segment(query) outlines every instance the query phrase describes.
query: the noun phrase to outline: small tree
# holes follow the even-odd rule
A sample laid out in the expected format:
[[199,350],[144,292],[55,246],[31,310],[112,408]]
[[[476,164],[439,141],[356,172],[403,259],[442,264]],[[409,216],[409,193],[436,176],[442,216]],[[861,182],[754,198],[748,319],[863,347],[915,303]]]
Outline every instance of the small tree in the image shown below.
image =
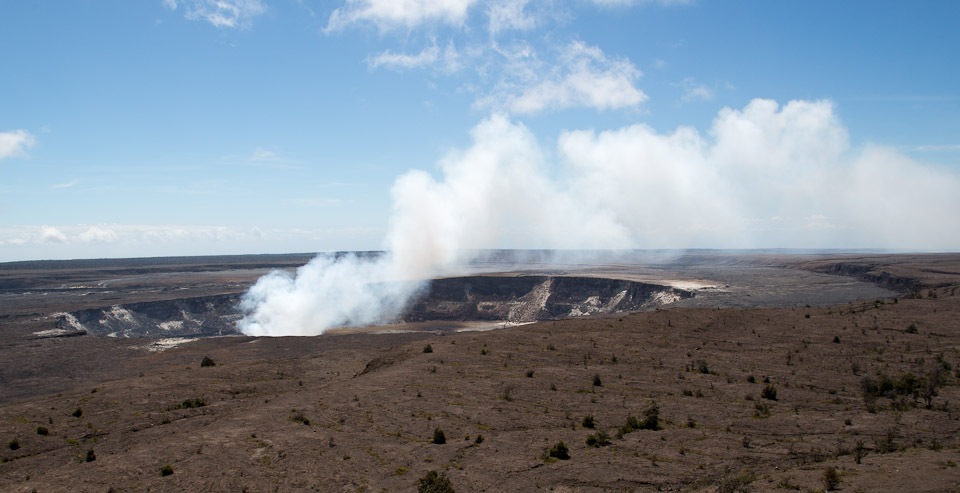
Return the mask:
[[433,436],[433,444],[446,444],[446,439],[443,430],[439,428],[435,428]]

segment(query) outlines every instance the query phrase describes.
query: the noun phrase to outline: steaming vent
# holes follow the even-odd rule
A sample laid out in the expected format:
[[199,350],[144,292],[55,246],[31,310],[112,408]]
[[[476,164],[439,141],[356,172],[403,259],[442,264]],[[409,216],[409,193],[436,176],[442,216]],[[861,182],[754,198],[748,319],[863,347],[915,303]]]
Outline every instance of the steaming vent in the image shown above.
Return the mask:
[[[423,295],[410,305],[403,316],[395,322],[456,321],[500,321],[517,323],[585,316],[596,314],[639,311],[657,308],[695,295],[691,292],[660,285],[608,278],[551,276],[470,276],[435,279]],[[57,328],[69,331],[84,331],[95,335],[119,337],[182,337],[214,336],[238,334],[237,323],[243,315],[238,307],[242,294],[222,295],[137,303],[82,310],[60,315]]]

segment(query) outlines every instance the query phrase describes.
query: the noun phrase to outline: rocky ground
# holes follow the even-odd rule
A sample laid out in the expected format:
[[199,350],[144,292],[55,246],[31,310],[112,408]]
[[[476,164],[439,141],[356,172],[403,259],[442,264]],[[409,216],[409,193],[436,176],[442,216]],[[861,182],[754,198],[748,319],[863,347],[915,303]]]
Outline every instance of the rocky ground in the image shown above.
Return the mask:
[[[206,338],[158,353],[136,348],[130,340],[86,337],[26,339],[44,320],[16,314],[5,319],[0,378],[6,388],[0,415],[0,489],[12,491],[242,490],[411,491],[430,470],[444,475],[457,491],[607,491],[659,490],[710,491],[839,489],[843,491],[958,491],[960,479],[960,255],[763,259],[771,267],[851,276],[900,290],[901,295],[834,304],[747,309],[690,306],[630,314],[552,321],[483,332],[350,333],[309,338]],[[835,472],[836,485],[825,482],[827,470]]]

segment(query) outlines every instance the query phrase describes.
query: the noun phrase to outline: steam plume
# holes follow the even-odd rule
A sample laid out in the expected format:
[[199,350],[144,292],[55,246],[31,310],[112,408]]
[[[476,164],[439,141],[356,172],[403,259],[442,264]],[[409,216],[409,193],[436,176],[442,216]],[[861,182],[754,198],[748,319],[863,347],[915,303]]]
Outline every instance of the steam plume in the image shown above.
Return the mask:
[[300,269],[295,277],[275,272],[259,280],[244,297],[241,330],[250,335],[310,335],[338,325],[365,325],[397,317],[427,279],[458,271],[477,249],[504,248],[583,249],[663,248],[751,248],[762,247],[835,248],[954,249],[960,246],[960,225],[955,211],[960,210],[960,177],[944,168],[918,163],[892,149],[877,147],[851,150],[847,130],[839,122],[829,101],[792,101],[781,108],[775,101],[755,100],[741,110],[721,109],[707,137],[687,126],[663,135],[643,124],[603,132],[567,131],[558,138],[558,165],[551,165],[530,130],[499,115],[485,119],[472,130],[473,146],[451,154],[440,162],[440,180],[419,169],[399,176],[392,189],[393,209],[385,244],[386,255],[374,258],[321,256]]

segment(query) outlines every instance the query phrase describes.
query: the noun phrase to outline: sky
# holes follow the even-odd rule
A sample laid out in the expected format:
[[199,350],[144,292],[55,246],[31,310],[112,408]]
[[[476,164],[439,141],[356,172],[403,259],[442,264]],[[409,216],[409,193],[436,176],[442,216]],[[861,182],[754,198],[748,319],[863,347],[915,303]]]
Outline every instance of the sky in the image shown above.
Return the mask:
[[960,87],[960,3],[887,1],[477,0],[37,0],[0,3],[0,261],[47,259],[300,252],[419,248],[444,254],[446,248],[874,248],[957,251],[960,247]]

